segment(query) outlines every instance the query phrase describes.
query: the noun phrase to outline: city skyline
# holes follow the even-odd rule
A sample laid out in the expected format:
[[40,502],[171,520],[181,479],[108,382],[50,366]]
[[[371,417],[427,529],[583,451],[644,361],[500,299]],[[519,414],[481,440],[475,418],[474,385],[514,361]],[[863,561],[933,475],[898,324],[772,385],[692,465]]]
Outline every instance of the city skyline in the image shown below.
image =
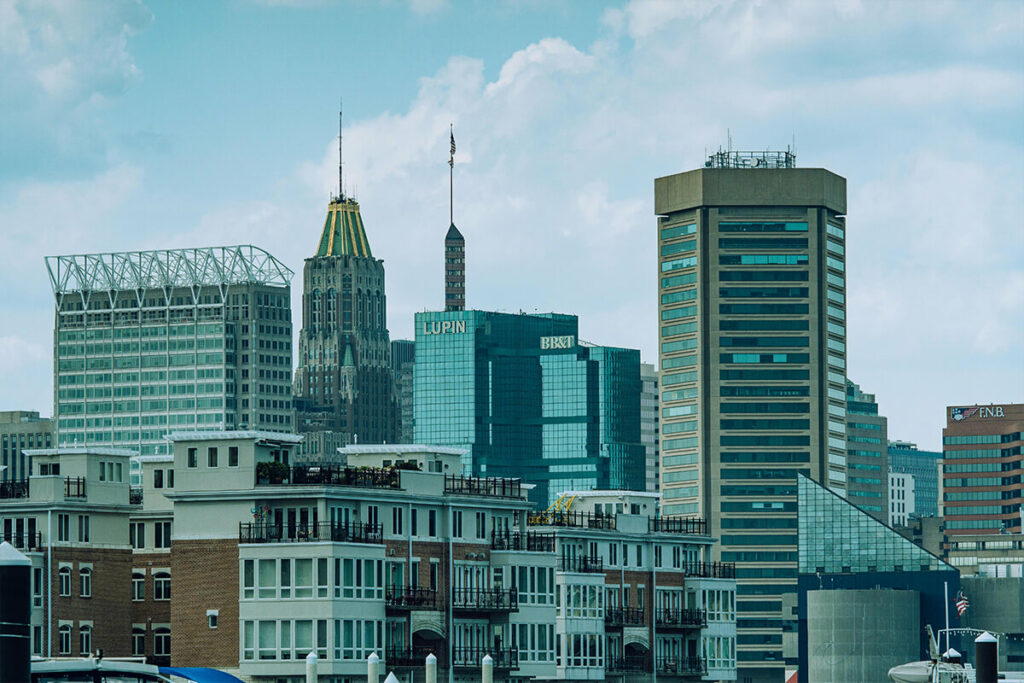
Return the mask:
[[[645,362],[657,358],[652,180],[696,166],[731,133],[736,149],[781,148],[796,138],[798,168],[829,167],[849,180],[849,374],[876,394],[891,437],[938,449],[946,405],[1019,401],[1024,372],[1019,340],[1024,329],[1024,241],[1012,227],[1024,222],[1024,154],[1021,7],[1010,3],[952,4],[920,19],[911,5],[776,5],[765,7],[650,2],[482,7],[423,1],[383,5],[251,2],[173,8],[165,3],[113,3],[89,17],[73,6],[50,12],[17,4],[1,21],[0,79],[13,95],[0,120],[11,135],[0,143],[0,274],[7,330],[0,334],[1,409],[52,411],[52,299],[42,258],[47,255],[256,243],[296,270],[322,226],[322,203],[337,180],[333,112],[339,94],[345,98],[346,178],[374,232],[374,250],[388,268],[391,338],[412,338],[414,311],[443,309],[442,244],[448,224],[447,125],[453,121],[457,140],[454,217],[469,251],[467,309],[555,311],[580,315],[582,338],[641,350]],[[350,42],[324,47],[329,24],[356,21],[367,29]],[[375,48],[388,27],[418,59],[383,58]],[[215,41],[228,20],[251,38]],[[845,34],[829,37],[812,29],[842,20]]]

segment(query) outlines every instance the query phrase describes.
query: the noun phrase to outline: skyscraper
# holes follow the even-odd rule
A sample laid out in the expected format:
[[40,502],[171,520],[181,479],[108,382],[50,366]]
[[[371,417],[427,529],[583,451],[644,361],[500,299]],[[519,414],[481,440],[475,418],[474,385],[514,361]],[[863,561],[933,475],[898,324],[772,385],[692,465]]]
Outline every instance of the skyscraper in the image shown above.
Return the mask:
[[878,406],[874,395],[862,392],[860,386],[847,380],[847,436],[848,500],[883,522],[889,522],[887,419],[878,414]]
[[32,460],[22,452],[26,449],[50,448],[52,444],[54,422],[48,418],[41,418],[37,411],[0,411],[0,481],[20,481],[28,478]]
[[642,392],[641,397],[641,440],[645,449],[645,487],[647,491],[652,492],[658,491],[660,487],[658,458],[659,426],[658,393],[658,373],[652,363],[641,363]]
[[445,311],[460,311],[465,309],[465,240],[453,222],[449,228],[445,238]]
[[413,443],[413,372],[415,357],[415,342],[410,340],[392,340],[391,345],[391,366],[395,384],[395,394],[397,402],[397,424],[396,437],[397,443],[408,444]]
[[782,653],[782,594],[796,591],[796,476],[802,473],[846,495],[845,329],[845,179],[824,169],[796,169],[794,155],[788,152],[729,152],[714,154],[703,168],[655,180],[655,209],[658,216],[661,403],[661,472],[664,515],[704,515],[721,541],[720,559],[737,563],[739,627],[738,663],[741,681],[781,681],[786,663],[796,665]]
[[56,301],[54,341],[54,417],[57,446],[108,446],[128,448],[142,455],[170,453],[164,437],[168,431],[242,429],[286,431],[294,430],[291,393],[292,345],[290,286],[292,271],[260,248],[241,246],[47,257],[46,261]]
[[916,516],[938,516],[938,467],[942,456],[942,452],[919,450],[916,444],[902,441],[890,441],[888,445],[889,472],[909,474],[913,476],[915,496],[914,505]]
[[512,476],[536,486],[529,495],[535,504],[546,508],[563,490],[644,489],[644,449],[640,441],[640,363],[638,350],[594,346],[577,340],[577,317],[559,314],[528,315],[470,310],[416,314],[416,349],[414,379],[414,439],[416,443],[470,448],[463,469],[479,476]]

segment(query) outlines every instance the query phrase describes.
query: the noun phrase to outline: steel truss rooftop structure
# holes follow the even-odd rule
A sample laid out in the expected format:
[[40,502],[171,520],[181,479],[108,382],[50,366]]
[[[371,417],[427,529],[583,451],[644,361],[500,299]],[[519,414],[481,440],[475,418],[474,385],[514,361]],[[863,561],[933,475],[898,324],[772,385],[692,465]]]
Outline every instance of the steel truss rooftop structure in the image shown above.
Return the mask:
[[289,286],[294,272],[263,249],[250,245],[93,254],[50,256],[45,258],[53,292],[58,298],[67,293],[181,287],[224,286],[247,284]]

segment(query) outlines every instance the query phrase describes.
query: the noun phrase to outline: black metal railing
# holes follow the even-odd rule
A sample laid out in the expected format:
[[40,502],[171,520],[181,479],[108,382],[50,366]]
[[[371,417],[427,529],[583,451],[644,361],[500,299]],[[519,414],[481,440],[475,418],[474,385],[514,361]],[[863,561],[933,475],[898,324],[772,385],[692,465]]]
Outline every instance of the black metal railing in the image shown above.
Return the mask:
[[656,623],[659,628],[693,628],[702,627],[707,625],[707,614],[705,610],[701,609],[684,609],[658,608],[656,611]]
[[471,611],[502,612],[518,611],[518,592],[514,589],[492,588],[455,588],[452,592],[452,605],[454,610]]
[[24,498],[29,496],[29,484],[28,480],[13,480],[0,482],[0,499]]
[[599,557],[581,556],[563,556],[559,558],[558,569],[563,572],[592,573],[601,573],[604,571],[603,558]]
[[679,533],[697,535],[708,535],[706,519],[697,517],[681,518],[665,518],[653,517],[649,518],[648,527],[649,532],[656,532]]
[[536,526],[569,527],[612,530],[616,529],[616,519],[615,515],[587,512],[550,512],[546,511],[529,515],[528,524]]
[[724,562],[689,562],[682,566],[687,576],[691,576],[705,578],[735,578],[735,564]]
[[381,468],[365,467],[355,468],[324,465],[284,467],[285,466],[261,468],[258,464],[257,469],[257,485],[276,485],[280,484],[299,485],[331,485],[370,488],[400,488],[400,474],[398,468]]
[[606,664],[606,671],[616,673],[641,673],[649,670],[651,662],[649,657],[638,655],[628,655],[628,656],[616,658],[608,657]]
[[523,498],[522,483],[520,479],[497,477],[492,478],[470,477],[454,475],[445,475],[444,493],[451,494],[476,495],[507,498]]
[[83,477],[65,477],[65,498],[86,498],[86,479]]
[[656,663],[657,672],[660,674],[672,674],[692,676],[697,675],[704,675],[707,671],[707,665],[705,660],[700,657],[681,657],[679,658],[659,658]]
[[492,532],[492,541],[491,546],[492,550],[511,550],[541,552],[554,552],[555,546],[555,539],[553,535],[534,532]]
[[18,549],[31,551],[36,550],[40,550],[42,546],[41,536],[41,532],[29,533],[25,532],[19,533],[15,532],[11,533],[0,532],[0,541],[7,542]]
[[143,504],[143,490],[140,488],[133,488],[135,487],[129,489],[129,500],[130,504]]
[[383,526],[378,524],[320,522],[305,524],[281,524],[239,523],[239,543],[313,542],[318,541],[366,543],[383,543]]
[[493,661],[494,669],[503,669],[508,670],[518,668],[518,650],[511,648],[504,649],[472,647],[462,647],[454,646],[452,650],[452,660],[455,668],[470,668],[479,670],[484,656],[490,655]]
[[438,661],[438,668],[446,668],[442,661],[443,652],[435,651],[434,648],[426,647],[399,648],[390,647],[385,650],[385,655],[384,660],[388,668],[416,668],[425,666],[425,659],[430,654],[434,654]]
[[605,621],[607,626],[632,626],[643,625],[645,622],[645,612],[643,608],[631,608],[611,607],[605,609]]
[[386,606],[390,608],[413,610],[437,610],[437,591],[422,587],[405,585],[388,585],[385,589]]

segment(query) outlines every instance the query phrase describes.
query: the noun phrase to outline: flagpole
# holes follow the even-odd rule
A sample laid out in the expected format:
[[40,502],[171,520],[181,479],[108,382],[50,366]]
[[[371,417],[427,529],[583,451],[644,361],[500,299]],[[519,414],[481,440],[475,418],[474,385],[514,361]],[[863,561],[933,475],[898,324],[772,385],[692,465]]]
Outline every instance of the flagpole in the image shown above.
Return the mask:
[[949,613],[948,606],[949,602],[948,597],[948,580],[944,584],[944,607],[946,631],[946,649],[938,654],[941,656],[945,651],[949,649],[949,639],[950,635],[949,628]]
[[449,166],[450,164],[450,224],[454,225],[453,218],[453,178],[454,156],[454,147],[453,128],[451,123],[450,125],[451,152]]

